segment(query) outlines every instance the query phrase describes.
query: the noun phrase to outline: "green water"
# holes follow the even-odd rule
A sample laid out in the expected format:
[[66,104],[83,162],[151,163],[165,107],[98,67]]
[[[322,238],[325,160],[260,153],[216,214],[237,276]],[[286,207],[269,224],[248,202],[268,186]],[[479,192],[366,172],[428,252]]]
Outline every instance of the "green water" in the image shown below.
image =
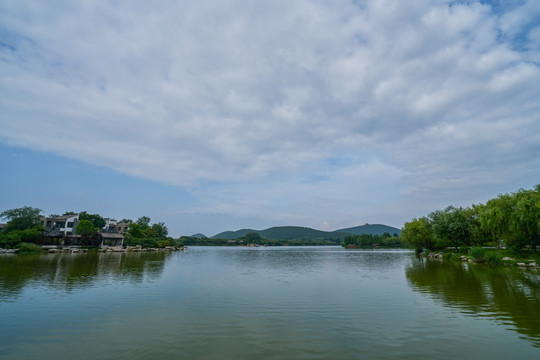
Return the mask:
[[335,247],[237,248],[192,247],[185,252],[168,253],[21,255],[0,255],[0,359],[356,359],[376,359],[535,358],[540,358],[540,275],[533,270],[419,261],[411,252],[347,250]]

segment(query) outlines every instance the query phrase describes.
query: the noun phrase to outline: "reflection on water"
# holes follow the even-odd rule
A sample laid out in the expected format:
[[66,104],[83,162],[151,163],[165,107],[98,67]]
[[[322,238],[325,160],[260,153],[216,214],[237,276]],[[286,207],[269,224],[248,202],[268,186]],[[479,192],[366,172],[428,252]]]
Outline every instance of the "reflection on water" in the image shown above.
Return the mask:
[[534,358],[538,353],[538,330],[539,307],[537,274],[516,269],[454,266],[416,261],[412,252],[399,250],[347,250],[337,247],[231,248],[192,247],[188,251],[169,253],[141,253],[73,254],[30,256],[0,256],[0,358],[10,360],[46,358],[63,359],[209,359],[310,359],[444,359],[469,358],[473,353],[482,358]]
[[459,309],[463,313],[473,316],[493,318],[503,324],[513,328],[532,342],[536,347],[540,347],[540,274],[536,270],[501,267],[492,267],[481,264],[456,264],[418,259],[410,264],[406,269],[406,276],[414,290],[428,294],[434,298],[441,301],[447,306]]
[[50,289],[68,292],[93,286],[108,280],[117,282],[142,283],[144,279],[149,280],[158,278],[163,271],[166,257],[171,255],[167,252],[153,252],[149,253],[91,253],[69,254],[23,255],[14,255],[0,256],[0,301],[11,301],[16,299],[26,286],[45,286]]

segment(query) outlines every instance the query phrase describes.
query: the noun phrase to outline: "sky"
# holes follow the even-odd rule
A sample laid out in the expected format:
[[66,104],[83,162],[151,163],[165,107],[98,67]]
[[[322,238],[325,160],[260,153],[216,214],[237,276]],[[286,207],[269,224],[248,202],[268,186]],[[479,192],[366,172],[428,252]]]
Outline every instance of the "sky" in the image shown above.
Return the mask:
[[438,1],[434,0],[236,1],[46,1],[4,0],[0,6],[0,211],[29,205],[42,209],[44,214],[86,211],[117,219],[149,216],[153,222],[165,222],[172,237],[201,233],[210,236],[226,230],[292,225],[331,230],[376,222],[401,228],[405,222],[451,205],[466,206],[540,183],[540,2],[536,0],[508,1]]

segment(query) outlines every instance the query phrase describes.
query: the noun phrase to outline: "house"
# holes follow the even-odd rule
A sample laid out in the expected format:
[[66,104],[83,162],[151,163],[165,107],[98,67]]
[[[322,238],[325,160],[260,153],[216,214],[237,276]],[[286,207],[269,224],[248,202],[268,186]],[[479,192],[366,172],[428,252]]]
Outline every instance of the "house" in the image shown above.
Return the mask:
[[121,234],[117,232],[107,232],[104,231],[100,232],[102,239],[101,247],[122,247],[123,245],[124,236]]
[[[80,243],[81,236],[76,234],[77,226],[79,222],[79,214],[72,214],[53,217],[43,217],[41,220],[46,231],[45,235],[50,238],[57,238],[59,243],[76,245]],[[112,247],[123,246],[124,235],[117,230],[121,229],[126,231],[129,224],[121,223],[117,224],[116,220],[111,218],[104,219],[106,224],[99,233],[102,239],[101,246],[104,247]],[[119,224],[123,226],[118,227]],[[69,241],[65,242],[67,238]]]
[[116,228],[117,222],[115,219],[111,218],[104,218],[103,220],[105,221],[105,225],[102,230],[107,231],[114,231]]
[[127,232],[131,223],[129,222],[118,222],[115,227],[118,233],[125,235]]
[[77,225],[79,221],[79,214],[69,214],[71,215],[66,215],[54,217],[42,217],[42,222],[47,234],[51,233],[52,234],[67,236],[75,234]]

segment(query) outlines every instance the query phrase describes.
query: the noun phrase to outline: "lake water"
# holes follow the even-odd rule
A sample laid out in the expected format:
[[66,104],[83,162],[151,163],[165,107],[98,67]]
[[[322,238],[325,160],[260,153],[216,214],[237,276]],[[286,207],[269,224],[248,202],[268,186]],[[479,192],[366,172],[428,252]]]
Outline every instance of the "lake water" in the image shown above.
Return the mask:
[[11,359],[372,359],[540,358],[540,276],[536,270],[442,263],[418,260],[412,252],[401,250],[347,250],[336,247],[293,247],[243,248],[192,247],[184,252],[169,253],[10,255],[0,255],[0,359]]

